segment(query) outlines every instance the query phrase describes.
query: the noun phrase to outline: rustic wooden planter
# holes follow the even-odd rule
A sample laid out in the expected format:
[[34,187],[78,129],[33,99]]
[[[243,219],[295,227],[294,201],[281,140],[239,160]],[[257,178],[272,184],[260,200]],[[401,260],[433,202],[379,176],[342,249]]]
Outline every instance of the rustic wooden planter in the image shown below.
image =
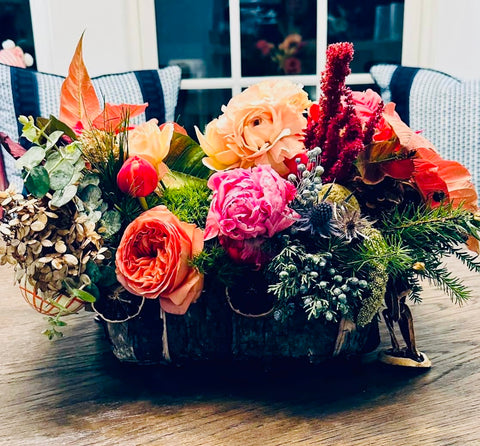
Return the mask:
[[[319,362],[332,358],[339,332],[339,324],[328,323],[318,320],[307,320],[305,313],[301,307],[283,323],[275,320],[272,314],[256,318],[243,316],[233,311],[222,289],[222,293],[204,293],[197,303],[193,304],[185,315],[179,316],[168,314],[163,321],[158,300],[146,300],[140,314],[136,317],[125,322],[105,324],[105,329],[115,355],[121,362],[133,362],[141,364],[181,364],[197,361],[263,360],[267,361],[291,359]],[[373,351],[379,345],[378,323],[375,321],[367,326],[356,331],[348,336],[340,354],[357,355]],[[163,334],[166,326],[167,340]]]

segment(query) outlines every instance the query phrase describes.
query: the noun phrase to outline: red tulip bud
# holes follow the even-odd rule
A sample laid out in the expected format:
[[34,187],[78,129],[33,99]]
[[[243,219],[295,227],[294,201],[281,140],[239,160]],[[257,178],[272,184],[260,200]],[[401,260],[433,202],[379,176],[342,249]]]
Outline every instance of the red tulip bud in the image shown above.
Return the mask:
[[121,191],[135,197],[145,197],[154,191],[157,186],[159,181],[157,171],[151,163],[138,156],[134,156],[127,159],[118,173],[117,178],[117,184]]

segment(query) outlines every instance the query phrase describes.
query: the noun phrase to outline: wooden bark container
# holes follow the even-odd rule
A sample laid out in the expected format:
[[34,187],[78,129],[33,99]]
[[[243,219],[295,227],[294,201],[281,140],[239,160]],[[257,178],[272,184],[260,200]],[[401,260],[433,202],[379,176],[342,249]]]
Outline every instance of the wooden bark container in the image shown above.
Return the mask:
[[[283,323],[275,320],[272,314],[258,318],[245,317],[234,312],[228,303],[224,293],[204,293],[197,303],[193,304],[185,315],[180,316],[169,314],[163,320],[158,300],[146,300],[140,314],[127,322],[105,324],[106,333],[111,342],[113,353],[121,361],[145,364],[172,363],[177,365],[195,361],[263,360],[267,361],[290,359],[303,360],[311,362],[322,362],[332,357],[339,332],[339,324],[329,323],[319,320],[307,320],[305,313],[301,307]],[[379,345],[378,323],[374,322],[347,335],[341,350],[341,354],[360,354],[372,351]],[[164,325],[168,336],[164,336]]]

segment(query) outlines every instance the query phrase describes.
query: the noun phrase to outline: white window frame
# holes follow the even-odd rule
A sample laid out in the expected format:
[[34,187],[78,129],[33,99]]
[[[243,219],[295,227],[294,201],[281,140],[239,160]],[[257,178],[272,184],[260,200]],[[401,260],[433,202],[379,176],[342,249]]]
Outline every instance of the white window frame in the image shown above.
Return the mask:
[[[86,30],[84,52],[91,76],[122,70],[149,69],[158,67],[157,43],[154,0],[102,0],[102,6],[111,10],[119,17],[110,25],[108,36],[109,42],[104,46],[110,50],[107,54],[105,48],[97,46],[99,42],[104,42],[106,38],[102,18],[94,14],[86,14],[66,17],[64,13],[78,7],[78,0],[30,0],[37,61],[37,65],[41,71],[65,75],[73,50],[82,31]],[[231,71],[231,77],[182,79],[181,90],[230,89],[233,96],[244,88],[265,79],[267,77],[243,77],[241,71],[240,0],[229,0]],[[428,48],[420,44],[428,26],[433,0],[405,0],[402,54],[402,64],[407,65],[419,65]],[[312,75],[282,75],[277,78],[287,79],[305,86],[318,88],[320,76],[325,64],[325,51],[327,47],[327,22],[328,0],[317,0],[317,29],[316,46],[317,50],[316,73]],[[348,77],[347,82],[351,84],[370,84],[374,81],[368,73],[355,73]],[[98,0],[83,0],[93,9]],[[69,34],[65,34],[64,23],[68,23]]]
[[[266,79],[287,79],[293,82],[301,84],[306,87],[313,87],[318,88],[320,76],[325,64],[325,54],[327,46],[327,26],[328,0],[317,0],[317,27],[316,46],[317,50],[316,73],[311,75],[292,75],[270,76],[242,76],[241,57],[240,1],[241,0],[229,0],[230,41],[231,73],[231,77],[183,79],[181,82],[181,90],[188,90],[231,89],[233,96],[241,92],[242,89]],[[347,78],[347,82],[351,84],[371,84],[373,80],[369,73],[354,73]]]

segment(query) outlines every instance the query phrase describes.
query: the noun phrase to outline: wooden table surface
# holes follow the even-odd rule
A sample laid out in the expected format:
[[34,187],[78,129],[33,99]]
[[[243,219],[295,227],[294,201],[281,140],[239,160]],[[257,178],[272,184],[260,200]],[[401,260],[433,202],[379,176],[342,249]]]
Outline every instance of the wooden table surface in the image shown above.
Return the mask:
[[[14,285],[10,267],[0,267],[0,284],[2,308],[0,315],[1,360],[0,365],[0,445],[333,445],[480,445],[480,318],[479,279],[456,262],[453,267],[475,291],[475,297],[465,306],[457,307],[440,291],[427,287],[423,296],[423,303],[413,307],[418,345],[433,361],[433,369],[423,373],[380,365],[371,354],[362,361],[305,367],[278,367],[268,370],[259,365],[243,366],[200,365],[188,368],[140,367],[118,363],[111,354],[102,329],[87,312],[69,318],[63,340],[50,342],[39,333],[46,327],[45,319],[29,308]],[[387,345],[387,336],[382,328],[382,344]]]

